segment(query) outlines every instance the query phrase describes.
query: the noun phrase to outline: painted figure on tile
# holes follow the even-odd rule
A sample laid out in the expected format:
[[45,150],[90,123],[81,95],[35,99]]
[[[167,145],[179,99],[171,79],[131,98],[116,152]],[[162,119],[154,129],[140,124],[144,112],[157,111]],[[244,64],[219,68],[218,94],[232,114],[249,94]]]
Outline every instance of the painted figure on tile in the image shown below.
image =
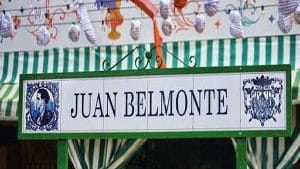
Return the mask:
[[51,120],[53,116],[54,109],[54,105],[47,90],[43,88],[39,88],[37,92],[35,97],[33,97],[31,102],[30,105],[30,110],[31,116],[33,120],[37,125],[42,126],[47,125]]

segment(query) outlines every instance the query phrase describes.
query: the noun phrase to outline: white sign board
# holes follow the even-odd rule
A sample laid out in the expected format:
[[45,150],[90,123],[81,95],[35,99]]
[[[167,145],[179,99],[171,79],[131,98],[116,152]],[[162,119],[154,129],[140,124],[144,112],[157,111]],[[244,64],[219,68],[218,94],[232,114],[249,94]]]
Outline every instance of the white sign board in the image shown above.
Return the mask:
[[98,77],[94,77],[62,78],[22,79],[23,94],[22,101],[22,134],[41,134],[48,133],[52,134],[89,133],[125,133],[186,132],[225,131],[243,132],[248,131],[286,131],[288,127],[287,107],[290,101],[287,97],[287,88],[289,76],[285,70],[278,71],[209,73],[200,73],[201,69],[192,73],[183,69],[184,73],[177,74],[169,73],[153,74],[120,76],[116,75],[109,77]]

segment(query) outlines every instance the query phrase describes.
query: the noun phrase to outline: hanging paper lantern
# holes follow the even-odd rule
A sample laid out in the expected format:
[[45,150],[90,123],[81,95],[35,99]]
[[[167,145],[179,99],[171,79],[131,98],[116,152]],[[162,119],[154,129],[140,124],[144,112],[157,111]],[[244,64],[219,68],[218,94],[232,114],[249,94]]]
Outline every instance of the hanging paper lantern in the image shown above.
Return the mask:
[[96,45],[96,36],[93,28],[89,17],[88,14],[87,10],[84,4],[85,3],[79,3],[77,12],[77,16],[79,19],[80,25],[81,27],[84,32],[87,39],[91,44]]
[[13,20],[11,16],[8,12],[2,12],[0,18],[0,33],[1,37],[5,38],[10,37],[12,38],[14,35],[14,31]]
[[170,7],[170,0],[161,0],[160,3],[160,15],[161,15],[163,19],[167,19],[169,15]]
[[298,5],[298,0],[278,0],[278,7],[279,15],[283,15],[286,16],[292,14],[297,9]]
[[51,36],[49,30],[45,27],[47,26],[42,25],[44,26],[39,27],[36,33],[37,43],[38,45],[42,46],[46,46],[50,41]]
[[73,42],[77,42],[79,40],[80,34],[80,27],[78,25],[74,24],[72,24],[69,28],[68,32],[68,36],[71,41]]
[[278,21],[278,23],[277,21],[279,27],[282,32],[287,33],[291,31],[292,27],[292,16],[290,15],[286,16],[280,15]]
[[205,13],[209,16],[213,16],[218,12],[219,8],[219,0],[207,0],[207,1],[204,5]]
[[230,31],[231,35],[237,38],[241,38],[244,37],[244,33],[243,28],[241,21],[241,17],[239,12],[237,11],[234,11],[230,12],[230,22],[231,20],[230,27]]
[[141,28],[141,21],[139,20],[133,19],[131,23],[131,27],[130,32],[132,39],[137,40],[140,38]]
[[181,9],[187,4],[187,0],[174,0],[174,4],[175,8]]
[[205,21],[205,16],[201,14],[200,14],[198,15],[197,15],[194,22],[194,26],[195,30],[199,33],[202,33],[204,31],[205,27],[206,19]]
[[163,35],[170,36],[172,32],[172,20],[173,19],[169,18],[165,20],[164,20],[162,24],[162,28],[161,26],[162,32],[165,34]]
[[297,8],[294,14],[294,17],[297,24],[300,24],[300,3],[299,3]]

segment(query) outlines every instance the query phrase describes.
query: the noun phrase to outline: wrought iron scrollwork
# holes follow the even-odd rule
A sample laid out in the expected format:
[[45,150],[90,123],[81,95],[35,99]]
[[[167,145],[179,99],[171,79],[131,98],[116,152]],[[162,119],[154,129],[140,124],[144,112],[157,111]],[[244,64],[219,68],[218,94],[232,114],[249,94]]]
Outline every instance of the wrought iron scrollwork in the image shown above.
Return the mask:
[[[120,64],[134,52],[137,50],[142,50],[142,53],[144,53],[144,55],[139,55],[134,61],[136,69],[140,70],[149,68],[153,69],[157,68],[157,69],[161,68],[164,62],[163,57],[155,55],[156,46],[154,46],[148,51],[142,46],[136,46],[135,48],[130,51],[113,65],[111,65],[111,61],[106,59],[102,62],[103,70],[105,71],[109,71],[113,69],[118,65]],[[188,60],[187,58],[188,63],[182,60],[167,49],[162,46],[160,46],[162,50],[166,52],[167,54],[172,56],[173,58],[177,60],[185,66],[183,67],[186,67],[191,68],[196,66],[196,60],[195,56],[189,56]],[[155,60],[155,62],[152,61]],[[143,63],[144,60],[144,65]]]
[[166,48],[162,48],[162,49],[172,56],[174,58],[184,65],[185,67],[190,68],[191,68],[195,67],[197,63],[196,58],[195,56],[189,56],[188,61],[190,63],[186,63],[186,62],[182,60],[167,49]]

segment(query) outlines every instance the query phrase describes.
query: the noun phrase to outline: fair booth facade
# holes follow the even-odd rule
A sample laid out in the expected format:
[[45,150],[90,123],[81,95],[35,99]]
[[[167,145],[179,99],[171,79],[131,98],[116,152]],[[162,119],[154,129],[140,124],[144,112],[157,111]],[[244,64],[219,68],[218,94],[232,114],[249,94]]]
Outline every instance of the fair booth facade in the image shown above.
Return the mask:
[[[18,121],[18,137],[22,140],[35,140],[57,139],[57,168],[66,168],[69,158],[75,168],[123,168],[150,138],[233,138],[232,143],[235,148],[237,167],[262,168],[286,168],[294,166],[300,157],[299,133],[300,73],[300,26],[297,21],[299,2],[295,0],[283,1],[272,0],[267,2],[253,1],[188,1],[182,4],[178,0],[110,1],[105,0],[84,2],[76,1],[27,1],[21,2],[6,0],[0,1],[1,23],[13,23],[13,26],[1,27],[0,62],[0,124]],[[73,33],[81,31],[80,38]],[[9,34],[13,27],[18,28]],[[235,18],[240,18],[240,22],[236,22]],[[47,101],[47,106],[40,100]],[[10,13],[12,20],[7,19]]]

